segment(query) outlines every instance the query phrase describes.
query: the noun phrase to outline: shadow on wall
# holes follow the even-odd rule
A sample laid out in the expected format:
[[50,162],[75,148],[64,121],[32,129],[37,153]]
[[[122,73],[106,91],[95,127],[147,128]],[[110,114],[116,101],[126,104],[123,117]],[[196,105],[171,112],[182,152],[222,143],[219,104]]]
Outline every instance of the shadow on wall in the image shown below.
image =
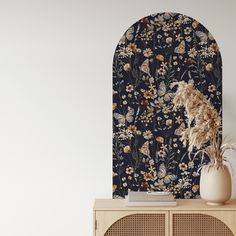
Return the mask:
[[[223,126],[223,133],[226,138],[231,140],[231,142],[236,143],[236,125],[232,126],[229,124],[234,124],[236,119],[236,116],[235,107],[232,102],[234,99],[232,98],[228,95],[224,94],[223,97],[223,117],[227,117],[227,120],[224,119]],[[236,198],[236,155],[234,151],[228,151],[226,155],[227,159],[228,159],[231,166],[233,185],[232,191],[233,190],[232,194],[232,198]]]

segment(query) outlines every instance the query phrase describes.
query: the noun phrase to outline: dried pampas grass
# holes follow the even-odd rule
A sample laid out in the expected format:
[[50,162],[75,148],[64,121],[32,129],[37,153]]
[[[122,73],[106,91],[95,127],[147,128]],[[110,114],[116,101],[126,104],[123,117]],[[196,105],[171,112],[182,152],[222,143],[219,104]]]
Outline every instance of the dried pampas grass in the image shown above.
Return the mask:
[[194,148],[201,150],[196,153],[196,155],[201,151],[202,155],[207,154],[209,157],[212,163],[218,164],[223,163],[224,157],[224,152],[229,149],[233,149],[236,150],[236,146],[233,144],[222,144],[219,135],[219,130],[221,126],[221,117],[208,99],[198,89],[194,88],[193,84],[189,84],[183,81],[172,83],[172,87],[177,86],[177,90],[173,101],[175,110],[181,107],[184,107],[186,111],[186,115],[188,119],[188,126],[181,134],[181,140],[185,146],[188,145],[188,151],[192,152]]

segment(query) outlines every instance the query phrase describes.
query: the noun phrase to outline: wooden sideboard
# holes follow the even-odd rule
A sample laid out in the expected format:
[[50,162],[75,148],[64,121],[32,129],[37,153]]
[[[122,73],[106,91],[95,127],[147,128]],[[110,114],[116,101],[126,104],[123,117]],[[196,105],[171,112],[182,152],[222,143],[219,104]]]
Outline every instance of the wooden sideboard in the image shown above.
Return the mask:
[[205,202],[199,199],[185,199],[177,200],[177,206],[173,207],[129,207],[125,206],[125,200],[121,199],[96,199],[94,206],[94,236],[236,236],[236,199],[230,201],[226,204],[221,206],[209,206],[205,204]]

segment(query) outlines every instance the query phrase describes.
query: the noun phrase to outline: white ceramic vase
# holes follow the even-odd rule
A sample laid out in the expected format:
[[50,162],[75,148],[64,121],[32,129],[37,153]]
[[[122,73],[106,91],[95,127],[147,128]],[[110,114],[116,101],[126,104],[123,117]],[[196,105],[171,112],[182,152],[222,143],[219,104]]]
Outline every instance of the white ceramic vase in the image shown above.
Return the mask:
[[202,199],[206,201],[208,205],[222,205],[231,198],[232,188],[231,174],[228,167],[224,164],[220,165],[211,165],[209,164],[202,167],[200,179],[200,194]]

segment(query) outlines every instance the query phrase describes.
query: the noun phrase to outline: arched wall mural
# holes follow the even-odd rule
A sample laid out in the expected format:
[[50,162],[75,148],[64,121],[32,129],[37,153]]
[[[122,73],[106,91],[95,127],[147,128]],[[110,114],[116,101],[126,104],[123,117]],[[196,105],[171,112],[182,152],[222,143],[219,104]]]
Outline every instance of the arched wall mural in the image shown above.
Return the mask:
[[194,153],[189,155],[187,149],[180,140],[180,134],[187,124],[184,109],[175,111],[172,102],[175,90],[171,87],[171,82],[182,81],[191,83],[206,96],[220,113],[222,109],[222,64],[221,57],[217,43],[208,30],[196,20],[184,15],[176,13],[159,13],[151,15],[140,20],[130,27],[124,34],[116,47],[113,63],[113,198],[124,197],[130,191],[171,191],[178,198],[195,198],[199,196],[199,169],[203,163],[199,156],[194,157]]

